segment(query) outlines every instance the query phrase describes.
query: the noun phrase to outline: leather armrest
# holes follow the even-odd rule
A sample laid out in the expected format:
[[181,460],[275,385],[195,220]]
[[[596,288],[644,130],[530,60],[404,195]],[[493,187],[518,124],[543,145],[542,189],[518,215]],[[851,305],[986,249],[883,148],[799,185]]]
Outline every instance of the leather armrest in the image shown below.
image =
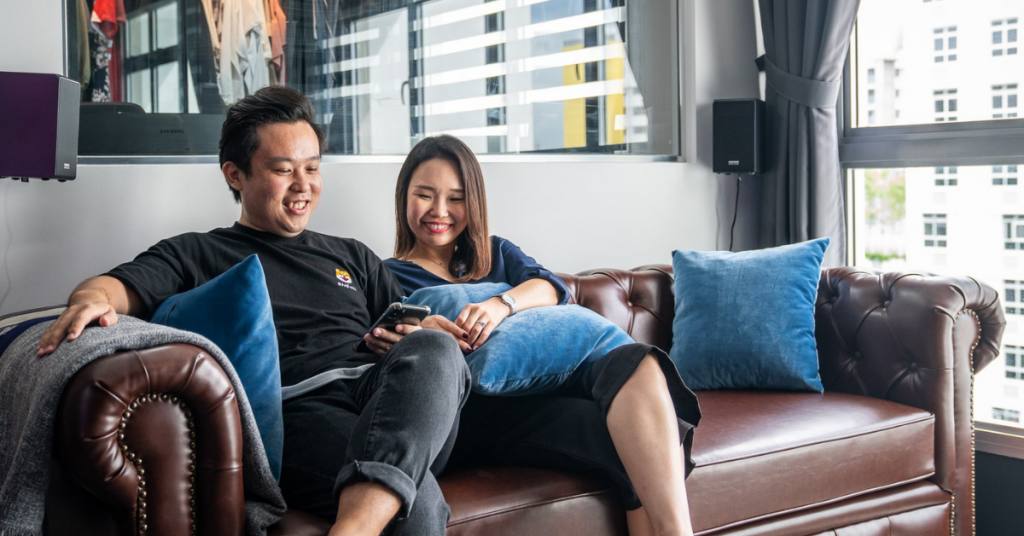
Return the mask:
[[123,352],[100,358],[83,368],[65,388],[57,413],[54,453],[69,477],[108,507],[120,526],[134,526],[139,534],[196,534],[241,535],[244,529],[241,425],[232,385],[219,365],[199,348],[183,344],[171,344],[140,351]]
[[816,305],[816,335],[822,380],[826,389],[881,398],[930,411],[936,415],[936,474],[931,480],[954,495],[954,531],[958,534],[972,534],[973,516],[973,429],[972,396],[973,375],[996,358],[1005,324],[1005,318],[995,290],[973,279],[890,273],[873,274],[846,267],[825,270],[820,280]]

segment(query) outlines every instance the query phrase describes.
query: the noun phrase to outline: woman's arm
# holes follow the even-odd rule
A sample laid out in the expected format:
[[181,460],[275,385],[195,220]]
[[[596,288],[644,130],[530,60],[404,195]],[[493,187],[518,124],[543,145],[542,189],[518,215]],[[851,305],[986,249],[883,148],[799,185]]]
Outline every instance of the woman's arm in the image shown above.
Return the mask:
[[[491,332],[506,318],[511,315],[511,309],[499,297],[495,296],[480,303],[468,304],[454,321],[456,325],[469,333],[468,340],[474,350],[486,342]],[[558,305],[558,294],[554,286],[545,279],[529,279],[505,293],[512,297],[515,301],[517,313],[531,308],[554,305]]]
[[[558,304],[558,295],[556,289],[549,281],[542,279],[529,279],[505,293],[512,297],[515,301],[517,312],[537,307],[556,305]],[[496,301],[510,313],[510,309],[497,297],[493,297],[490,301]]]

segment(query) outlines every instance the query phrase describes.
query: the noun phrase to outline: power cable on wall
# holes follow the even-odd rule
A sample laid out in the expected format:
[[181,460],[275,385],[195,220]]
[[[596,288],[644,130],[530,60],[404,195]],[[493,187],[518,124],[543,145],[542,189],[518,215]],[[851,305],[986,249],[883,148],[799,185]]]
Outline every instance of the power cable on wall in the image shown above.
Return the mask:
[[738,211],[738,207],[740,184],[742,180],[741,176],[737,174],[736,176],[737,180],[732,223],[730,227],[730,238],[728,251],[733,251],[734,235],[734,231],[737,220]]

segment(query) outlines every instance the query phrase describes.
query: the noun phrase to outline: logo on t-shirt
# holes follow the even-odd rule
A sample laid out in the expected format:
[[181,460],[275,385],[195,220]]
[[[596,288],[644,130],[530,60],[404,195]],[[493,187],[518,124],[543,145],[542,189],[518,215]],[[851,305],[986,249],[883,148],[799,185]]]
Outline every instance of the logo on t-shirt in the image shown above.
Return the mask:
[[336,268],[336,277],[339,281],[339,286],[341,286],[352,290],[356,290],[352,284],[352,280],[351,275],[347,271]]

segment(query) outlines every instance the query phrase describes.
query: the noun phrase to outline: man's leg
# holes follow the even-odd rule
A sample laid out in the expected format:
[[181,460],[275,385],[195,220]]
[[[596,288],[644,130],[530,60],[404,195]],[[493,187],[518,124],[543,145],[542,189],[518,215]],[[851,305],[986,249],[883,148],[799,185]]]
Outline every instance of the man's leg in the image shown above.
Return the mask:
[[[469,373],[457,344],[449,335],[429,330],[420,330],[404,338],[361,378],[357,398],[365,403],[352,431],[345,457],[346,462],[337,475],[335,490],[340,502],[335,526],[340,530],[360,526],[370,530],[386,525],[396,514],[395,527],[416,525],[415,534],[444,534],[448,511],[439,492],[434,497],[431,473],[437,474],[443,469],[453,444],[460,410],[469,392]],[[421,488],[430,492],[420,498]],[[414,517],[413,510],[416,505],[421,507]],[[366,518],[368,512],[372,513],[372,521]]]

